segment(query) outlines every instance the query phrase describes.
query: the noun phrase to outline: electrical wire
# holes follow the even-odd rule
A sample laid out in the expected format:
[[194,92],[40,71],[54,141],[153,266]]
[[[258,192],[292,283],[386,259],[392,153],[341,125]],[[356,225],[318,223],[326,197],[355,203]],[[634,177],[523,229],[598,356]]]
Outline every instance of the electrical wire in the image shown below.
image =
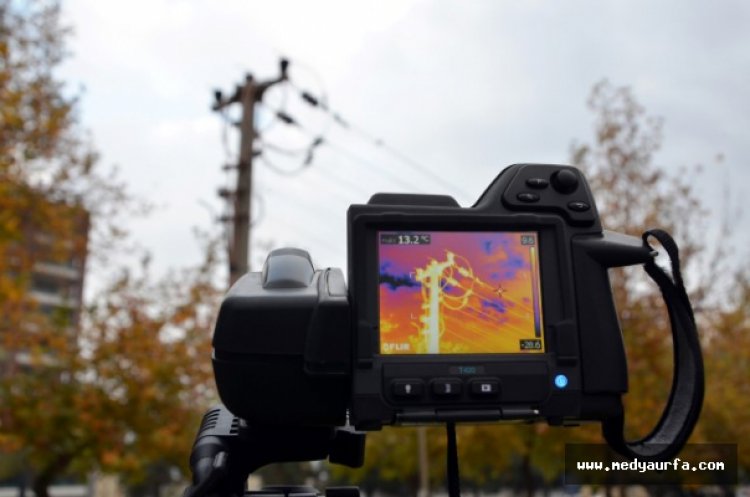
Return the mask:
[[270,107],[266,104],[261,104],[275,113],[278,119],[288,125],[296,128],[312,138],[311,147],[316,146],[324,145],[353,161],[358,162],[369,167],[376,171],[378,175],[384,176],[409,191],[418,191],[423,189],[405,180],[400,176],[365,158],[319,135],[312,132],[292,116],[285,112]]
[[256,215],[254,218],[251,217],[249,224],[251,228],[254,228],[261,224],[265,218],[266,214],[266,204],[264,196],[259,190],[253,189],[252,192],[253,192],[252,199],[257,202],[257,209],[253,211],[258,213]]
[[[322,75],[312,65],[302,62],[298,59],[294,59],[294,64],[290,64],[292,68],[302,67],[306,71],[316,80],[319,87],[319,96],[318,100],[323,106],[328,107],[328,93]],[[329,119],[321,129],[320,135],[325,135],[328,131],[330,129],[331,121],[335,119],[335,116],[329,113],[328,115]],[[288,75],[287,82],[289,86],[299,91],[299,89],[295,83],[293,78]]]
[[[286,176],[295,176],[300,174],[310,167],[313,161],[313,157],[310,153],[310,146],[304,148],[308,153],[307,160],[298,165],[296,169],[288,170],[281,167],[270,160],[266,154],[261,154],[260,159],[268,168],[277,173]],[[363,197],[368,198],[373,192],[364,190],[361,185],[337,175],[332,175],[326,179],[345,187],[347,192],[354,191],[358,193]],[[291,150],[281,147],[269,142],[264,142],[263,146],[275,152],[288,157],[296,157],[300,154],[289,151]],[[317,146],[324,144],[323,143],[322,137],[312,143]],[[319,166],[331,163],[327,162],[322,163],[318,162]],[[347,203],[351,199],[342,199]]]
[[[328,106],[328,98],[320,75],[310,67],[306,67],[320,83],[322,96],[318,97],[299,87],[289,79],[285,82],[280,111],[262,101],[258,102],[274,115],[268,125],[256,132],[256,139],[260,141],[263,149],[288,157],[298,157],[304,155],[302,163],[294,169],[286,169],[279,166],[264,153],[260,154],[260,161],[273,172],[285,176],[297,176],[306,170],[313,162],[316,149],[324,145],[350,160],[366,166],[368,171],[381,177],[385,177],[409,191],[420,191],[420,188],[378,164],[324,137],[334,122],[341,128],[351,132],[370,144],[387,152],[421,174],[452,191],[457,191],[468,198],[468,194],[457,189],[455,185],[445,180],[433,171],[397,149],[387,144],[381,139],[347,120]],[[287,113],[288,87],[294,88],[305,103],[326,113],[330,118],[318,133],[314,133]],[[312,139],[308,146],[295,149],[285,148],[263,139],[262,135],[280,121],[287,125],[294,127]],[[219,113],[223,122],[221,138],[226,160],[229,165],[233,162],[234,153],[229,144],[229,127],[237,127],[223,107]],[[343,187],[346,192],[356,191],[365,196],[369,195],[359,185],[333,173],[326,181],[332,181]],[[258,192],[253,192],[253,197],[258,203],[256,211],[260,214],[249,222],[254,228],[263,222],[266,213],[265,200]],[[232,209],[228,198],[225,207],[227,213]],[[227,225],[225,238],[229,239],[229,229]],[[349,201],[345,198],[335,195],[345,202]],[[308,205],[302,208],[308,211]]]
[[373,146],[382,149],[420,173],[430,178],[435,182],[448,189],[448,191],[456,191],[467,198],[471,198],[468,193],[459,189],[455,184],[447,181],[433,171],[427,166],[420,163],[413,158],[388,144],[382,139],[367,131],[361,127],[342,117],[341,115],[330,108],[325,101],[316,97],[311,93],[296,85],[293,81],[289,81],[290,86],[296,89],[300,97],[304,102],[313,107],[327,113],[332,116],[333,121],[342,128],[351,132],[368,142]]
[[[304,223],[300,225],[289,222],[288,217],[280,217],[274,220],[273,226],[283,225],[292,230],[292,231],[286,233],[293,233],[295,236],[290,236],[287,243],[295,245],[300,244],[299,239],[311,240],[324,247],[332,253],[340,253],[344,251],[346,247],[337,246],[328,239],[322,236],[320,232],[311,229]],[[301,237],[299,234],[305,235]]]
[[[296,173],[296,171],[301,171],[313,163],[315,149],[323,143],[323,133],[312,139],[310,143],[303,147],[293,148],[283,147],[265,140],[259,134],[258,138],[263,146],[271,150],[276,153],[290,157],[305,155],[301,165],[292,172],[286,170],[268,162],[268,166],[281,174],[288,175]],[[301,127],[298,122],[283,110],[278,110],[260,101],[259,104],[274,115],[277,120],[291,126]]]
[[[288,98],[289,88],[289,80],[286,80],[281,83],[283,93],[282,94],[282,100],[280,106],[281,109],[286,110],[288,102]],[[267,125],[261,129],[256,130],[256,136],[261,135],[271,129],[276,125],[277,121],[276,119],[271,119]]]
[[274,172],[280,175],[289,177],[296,176],[300,174],[306,170],[309,165],[303,163],[294,169],[287,170],[277,165],[272,161],[263,153],[259,158],[261,162]]
[[[268,192],[276,196],[282,196],[284,205],[293,208],[293,212],[307,212],[314,211],[319,219],[330,219],[342,214],[340,212],[336,212],[325,208],[319,208],[326,204],[310,203],[301,201],[299,195],[289,195],[277,190],[270,190],[269,188]],[[276,212],[277,216],[274,217],[274,224],[277,220],[281,219],[286,221],[286,224],[289,224],[289,220],[298,218],[300,216],[278,215],[278,209]],[[309,228],[309,223],[303,223],[302,226]]]
[[260,141],[262,148],[266,148],[271,150],[275,153],[289,157],[298,157],[306,153],[311,146],[307,145],[303,147],[293,148],[283,147],[272,142],[267,141],[261,136],[259,136],[258,139]]
[[[323,192],[326,200],[336,199],[342,204],[346,206],[353,203],[353,199],[349,196],[350,190],[348,186],[331,177],[321,178],[324,183],[325,189],[321,188],[320,184],[312,178],[302,186],[304,192],[285,193],[277,192],[288,202],[298,206],[300,211],[308,212],[312,210],[318,213],[322,219],[329,219],[339,214],[339,211],[332,209],[320,209],[320,207],[330,205],[329,201],[325,203],[317,202],[306,203],[299,201],[312,191]],[[316,198],[321,197],[318,194]],[[299,186],[299,182],[295,185]]]
[[[325,177],[326,187],[327,185],[326,195],[335,197],[342,201],[344,204],[348,204],[366,201],[374,192],[363,189],[361,185],[335,174],[331,174]],[[327,161],[318,164],[315,171],[320,171],[320,167],[327,167],[331,163]],[[352,192],[359,194],[359,198],[355,199],[345,195],[346,194],[352,195]],[[330,186],[339,187],[340,190],[329,188]],[[296,175],[294,174],[287,174],[290,176]],[[281,174],[287,173],[284,170]],[[346,192],[344,194],[338,192]]]
[[388,178],[393,182],[403,187],[408,191],[417,191],[423,189],[405,180],[396,174],[391,172],[379,165],[339,145],[330,141],[325,141],[324,144],[331,149],[336,151],[340,154],[350,158],[352,160],[359,162],[376,170],[381,174]]
[[282,240],[282,245],[290,246],[297,246],[301,245],[303,239],[309,246],[309,241],[312,241],[316,244],[323,247],[331,253],[341,253],[344,248],[336,245],[326,238],[322,237],[320,233],[302,226],[287,222],[286,220],[280,219],[274,221],[274,226],[282,225],[288,228],[286,232],[286,240]]
[[[359,194],[364,201],[370,197],[374,192],[363,189],[360,184],[358,184],[339,175],[332,174],[327,177],[326,181],[331,181],[338,184],[343,187],[348,192],[355,192]],[[327,163],[324,164],[330,164],[328,161]]]

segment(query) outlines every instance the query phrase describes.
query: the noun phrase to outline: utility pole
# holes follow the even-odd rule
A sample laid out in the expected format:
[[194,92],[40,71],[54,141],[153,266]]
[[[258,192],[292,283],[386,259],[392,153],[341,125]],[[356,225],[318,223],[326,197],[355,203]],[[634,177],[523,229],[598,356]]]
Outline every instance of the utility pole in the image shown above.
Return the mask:
[[232,232],[229,248],[229,282],[230,286],[249,270],[251,216],[252,212],[252,162],[254,157],[261,152],[254,150],[254,143],[257,133],[254,124],[255,104],[261,101],[266,90],[274,85],[287,80],[288,60],[281,58],[278,77],[262,82],[256,81],[251,74],[246,74],[244,84],[237,86],[232,96],[225,98],[221,91],[214,91],[215,101],[211,109],[220,113],[227,107],[234,104],[240,104],[242,108],[242,116],[240,125],[240,146],[237,166],[237,181],[234,193],[221,191],[219,195],[234,199],[231,219],[232,223]]

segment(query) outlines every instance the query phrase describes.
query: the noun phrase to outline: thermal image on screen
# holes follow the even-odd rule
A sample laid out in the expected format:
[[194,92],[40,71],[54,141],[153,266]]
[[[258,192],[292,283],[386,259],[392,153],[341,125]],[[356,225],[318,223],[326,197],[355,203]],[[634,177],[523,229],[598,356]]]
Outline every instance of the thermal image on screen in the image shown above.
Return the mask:
[[534,232],[422,232],[382,231],[378,233],[380,349],[381,354],[470,354],[493,353],[544,353],[538,254],[538,233]]

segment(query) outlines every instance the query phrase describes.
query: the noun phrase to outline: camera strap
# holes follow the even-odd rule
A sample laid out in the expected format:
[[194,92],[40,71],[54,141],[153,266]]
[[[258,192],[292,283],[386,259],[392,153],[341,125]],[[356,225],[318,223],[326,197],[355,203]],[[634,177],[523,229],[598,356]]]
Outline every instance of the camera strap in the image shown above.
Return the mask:
[[652,259],[644,265],[645,270],[658,285],[667,308],[672,331],[674,369],[672,387],[668,402],[655,428],[643,439],[629,442],[624,439],[624,415],[621,408],[618,415],[602,420],[603,437],[614,450],[631,459],[637,458],[644,461],[672,459],[678,454],[689,438],[700,414],[704,395],[704,370],[700,345],[693,310],[687,294],[681,274],[678,247],[672,237],[664,230],[654,229],[645,232],[642,237],[647,247],[649,236],[658,240],[666,251],[671,261],[672,278]]

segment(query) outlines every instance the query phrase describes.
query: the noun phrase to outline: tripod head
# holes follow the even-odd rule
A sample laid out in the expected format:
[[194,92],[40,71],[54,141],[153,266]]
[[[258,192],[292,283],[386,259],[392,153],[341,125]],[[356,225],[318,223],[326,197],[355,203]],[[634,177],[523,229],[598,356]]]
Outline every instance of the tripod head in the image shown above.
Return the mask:
[[[190,465],[193,475],[192,485],[185,490],[184,497],[241,497],[245,495],[312,497],[319,495],[316,490],[309,487],[269,487],[259,492],[246,492],[246,482],[249,475],[269,463],[307,461],[327,459],[335,463],[357,468],[364,463],[365,435],[345,428],[313,427],[283,427],[250,425],[232,414],[221,404],[208,410],[205,414],[194,443],[190,458]],[[340,487],[326,490],[326,497],[359,497],[359,492],[356,487]]]

